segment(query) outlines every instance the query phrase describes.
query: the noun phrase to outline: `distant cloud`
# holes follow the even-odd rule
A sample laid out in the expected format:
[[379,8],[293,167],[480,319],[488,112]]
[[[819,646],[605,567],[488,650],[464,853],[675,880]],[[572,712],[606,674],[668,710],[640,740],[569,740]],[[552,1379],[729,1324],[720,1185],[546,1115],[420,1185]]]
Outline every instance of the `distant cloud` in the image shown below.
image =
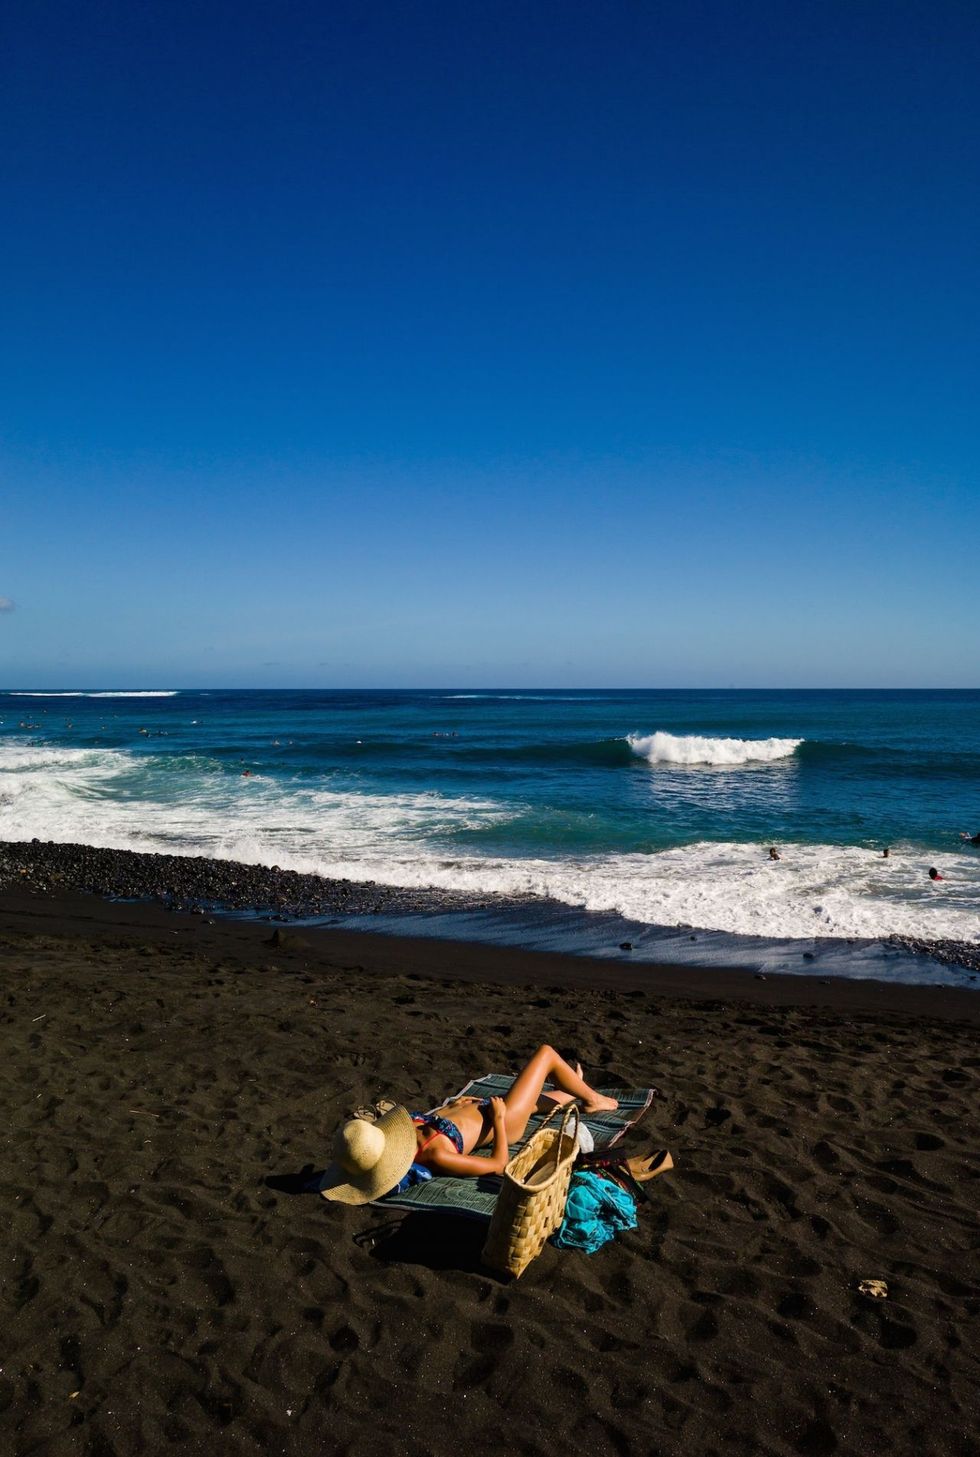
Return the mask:
[[15,604],[13,600],[3,596],[0,596],[0,612],[11,612],[15,610]]

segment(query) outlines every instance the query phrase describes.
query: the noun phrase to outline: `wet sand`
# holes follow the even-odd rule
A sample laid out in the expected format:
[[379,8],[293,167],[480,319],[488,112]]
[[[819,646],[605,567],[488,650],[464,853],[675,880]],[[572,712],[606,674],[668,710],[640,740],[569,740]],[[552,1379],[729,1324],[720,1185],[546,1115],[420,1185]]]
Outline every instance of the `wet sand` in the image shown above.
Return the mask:
[[[977,1237],[980,998],[968,991],[642,967],[486,947],[302,930],[270,946],[270,925],[221,922],[60,892],[41,895],[10,887],[0,892],[2,1157],[0,1212],[5,1227],[0,1338],[0,1451],[118,1457],[135,1452],[336,1454],[686,1454],[973,1453],[979,1401]],[[515,1067],[544,1039],[579,1057],[599,1084],[655,1083],[664,1093],[632,1145],[670,1147],[677,1165],[640,1212],[640,1228],[593,1257],[547,1249],[518,1283],[507,1285],[479,1267],[483,1228],[465,1221],[338,1208],[266,1184],[322,1160],[345,1111],[384,1092],[427,1107],[477,1073]],[[886,1280],[890,1298],[876,1302],[856,1289],[868,1277]]]

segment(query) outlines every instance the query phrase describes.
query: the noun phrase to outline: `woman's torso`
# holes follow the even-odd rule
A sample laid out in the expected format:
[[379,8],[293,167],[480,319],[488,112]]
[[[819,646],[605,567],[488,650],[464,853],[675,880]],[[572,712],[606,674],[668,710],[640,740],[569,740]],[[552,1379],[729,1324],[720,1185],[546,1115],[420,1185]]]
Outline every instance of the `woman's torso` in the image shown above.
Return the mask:
[[[444,1105],[434,1110],[430,1117],[446,1120],[457,1128],[462,1140],[461,1153],[468,1154],[483,1142],[488,1132],[489,1119],[479,1100],[465,1100]],[[420,1145],[433,1146],[429,1141],[434,1130],[433,1125],[420,1125],[419,1132]],[[444,1149],[453,1147],[453,1140],[442,1135],[435,1142],[435,1146]]]

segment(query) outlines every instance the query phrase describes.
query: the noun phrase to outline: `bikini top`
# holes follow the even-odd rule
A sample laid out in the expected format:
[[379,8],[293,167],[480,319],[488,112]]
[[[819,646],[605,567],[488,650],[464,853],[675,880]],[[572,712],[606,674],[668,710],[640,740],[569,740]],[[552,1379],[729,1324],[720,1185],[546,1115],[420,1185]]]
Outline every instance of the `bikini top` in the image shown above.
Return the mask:
[[436,1138],[441,1135],[447,1137],[455,1148],[457,1153],[462,1154],[464,1143],[462,1134],[456,1124],[449,1120],[438,1115],[421,1113],[412,1113],[412,1122],[418,1126],[429,1128],[433,1130],[427,1138],[418,1145],[420,1153]]

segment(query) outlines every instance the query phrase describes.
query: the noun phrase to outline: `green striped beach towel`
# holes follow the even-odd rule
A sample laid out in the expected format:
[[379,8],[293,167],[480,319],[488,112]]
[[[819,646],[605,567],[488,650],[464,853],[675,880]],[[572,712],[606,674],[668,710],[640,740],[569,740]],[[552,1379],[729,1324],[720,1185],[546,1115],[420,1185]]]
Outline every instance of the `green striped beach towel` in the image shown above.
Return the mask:
[[[489,1174],[485,1176],[461,1178],[438,1176],[427,1182],[416,1185],[401,1194],[391,1194],[376,1202],[374,1207],[461,1214],[484,1219],[490,1219],[501,1185],[499,1175]],[[583,1115],[582,1120],[592,1135],[596,1148],[610,1147],[619,1141],[647,1110],[657,1093],[655,1088],[630,1089],[602,1088],[601,1093],[617,1099],[619,1106],[614,1112]],[[513,1075],[490,1074],[469,1082],[457,1096],[480,1098],[505,1095],[513,1083]],[[546,1115],[536,1114],[530,1119],[522,1139],[509,1148],[512,1157],[540,1126]],[[477,1151],[477,1156],[490,1157],[490,1147]],[[552,1091],[552,1085],[546,1083],[544,1091]]]

